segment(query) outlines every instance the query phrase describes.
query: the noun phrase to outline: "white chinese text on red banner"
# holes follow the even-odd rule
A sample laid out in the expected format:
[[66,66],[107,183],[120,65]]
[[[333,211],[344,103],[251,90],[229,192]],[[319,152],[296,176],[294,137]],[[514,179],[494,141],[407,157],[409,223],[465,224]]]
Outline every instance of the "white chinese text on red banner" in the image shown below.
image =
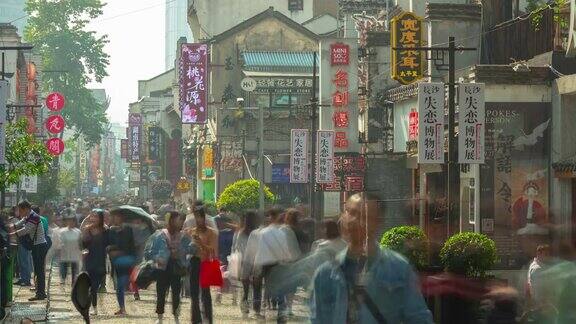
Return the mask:
[[308,150],[307,146],[308,138],[308,130],[304,129],[291,129],[291,145],[290,168],[290,183],[308,183]]
[[324,131],[322,130],[317,132],[317,163],[316,168],[317,172],[316,177],[316,182],[322,184],[330,183],[334,182],[334,151],[335,131]]
[[181,44],[179,66],[179,106],[181,113],[182,124],[205,124],[207,121],[207,107],[208,109],[207,95],[208,49],[207,44],[194,43],[190,44]]
[[445,91],[443,83],[418,83],[418,123],[419,127],[418,136],[418,163],[444,163],[444,115]]
[[459,84],[459,124],[458,147],[458,159],[459,163],[468,164],[483,164],[485,159],[485,107],[484,84],[470,83],[468,84]]

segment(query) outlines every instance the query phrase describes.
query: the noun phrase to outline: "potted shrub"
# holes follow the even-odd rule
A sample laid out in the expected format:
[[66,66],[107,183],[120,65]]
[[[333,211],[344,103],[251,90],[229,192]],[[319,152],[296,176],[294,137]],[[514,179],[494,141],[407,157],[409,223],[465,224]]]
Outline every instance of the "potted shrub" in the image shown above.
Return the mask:
[[[255,180],[240,180],[226,187],[225,189],[219,197],[217,203],[217,208],[225,208],[230,211],[239,214],[249,209],[257,209],[259,206],[259,182]],[[275,200],[275,196],[268,187],[264,187],[265,203],[268,204],[272,204]]]
[[484,278],[487,271],[491,269],[497,262],[497,254],[495,242],[485,235],[478,233],[465,232],[454,235],[446,241],[440,253],[440,257],[443,265],[448,272],[470,278]]
[[466,232],[454,235],[447,240],[440,252],[440,258],[446,272],[442,275],[434,277],[428,283],[428,287],[435,287],[436,293],[432,293],[441,299],[441,323],[474,323],[479,317],[479,311],[480,301],[487,292],[489,283],[487,273],[497,263],[497,254],[495,242],[484,234]]
[[381,246],[395,251],[401,254],[408,259],[411,264],[418,270],[423,270],[428,264],[428,238],[422,229],[417,226],[399,226],[386,231],[382,236],[380,243]]

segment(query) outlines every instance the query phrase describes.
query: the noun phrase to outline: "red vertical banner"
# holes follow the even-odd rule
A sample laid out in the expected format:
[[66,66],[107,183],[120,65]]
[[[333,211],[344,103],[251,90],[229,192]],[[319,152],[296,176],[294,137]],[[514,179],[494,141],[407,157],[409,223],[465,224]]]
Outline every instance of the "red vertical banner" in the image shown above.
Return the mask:
[[208,106],[207,99],[208,48],[207,44],[194,43],[190,44],[181,44],[179,66],[179,107],[181,112],[182,124],[205,124],[207,121],[207,110]]

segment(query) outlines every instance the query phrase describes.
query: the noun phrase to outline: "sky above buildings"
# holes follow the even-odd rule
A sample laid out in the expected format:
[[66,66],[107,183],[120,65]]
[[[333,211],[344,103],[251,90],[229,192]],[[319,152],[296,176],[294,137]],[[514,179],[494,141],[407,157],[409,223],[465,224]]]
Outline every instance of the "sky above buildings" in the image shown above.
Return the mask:
[[164,58],[165,0],[106,0],[107,4],[104,8],[104,14],[89,25],[88,29],[96,31],[98,35],[108,34],[109,42],[105,49],[110,56],[110,64],[108,68],[109,76],[104,79],[102,83],[91,83],[89,88],[104,88],[111,99],[111,103],[108,112],[109,117],[112,122],[122,123],[127,122],[128,104],[137,100],[138,80],[149,79],[163,72],[165,67]]

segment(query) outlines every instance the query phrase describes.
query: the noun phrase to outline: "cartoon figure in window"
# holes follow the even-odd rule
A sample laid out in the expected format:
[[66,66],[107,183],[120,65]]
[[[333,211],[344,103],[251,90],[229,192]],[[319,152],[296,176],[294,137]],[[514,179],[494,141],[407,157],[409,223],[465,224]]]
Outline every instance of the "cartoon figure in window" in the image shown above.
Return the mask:
[[512,222],[513,228],[518,229],[518,235],[548,235],[548,229],[543,226],[548,222],[547,217],[547,212],[541,203],[537,200],[540,189],[537,183],[533,181],[528,181],[524,187],[524,194],[514,202],[512,210]]

